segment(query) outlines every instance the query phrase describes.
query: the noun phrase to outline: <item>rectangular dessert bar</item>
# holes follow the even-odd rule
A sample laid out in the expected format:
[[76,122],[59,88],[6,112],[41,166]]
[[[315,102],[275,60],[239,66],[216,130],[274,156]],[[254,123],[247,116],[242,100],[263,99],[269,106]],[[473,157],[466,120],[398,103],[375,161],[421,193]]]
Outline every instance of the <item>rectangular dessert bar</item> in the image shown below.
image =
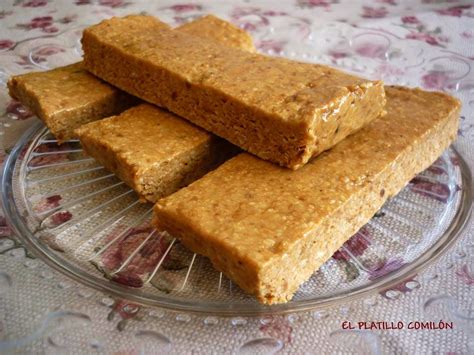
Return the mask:
[[260,302],[269,304],[289,301],[299,286],[311,276],[341,245],[370,219],[388,198],[398,193],[414,175],[426,168],[443,152],[456,137],[460,102],[446,94],[398,87],[386,87],[387,101],[387,115],[375,120],[328,151],[322,154],[297,171],[283,169],[244,153],[233,158],[191,185],[159,201],[154,208],[154,225],[167,231],[180,240],[193,251],[209,257],[215,267],[224,273],[244,290],[256,296]]
[[85,67],[95,75],[133,95],[163,107],[224,138],[259,157],[293,169],[301,167],[312,157],[331,147],[381,114],[385,103],[384,89],[381,82],[362,79],[326,66],[293,61],[286,59],[262,55],[224,46],[216,42],[171,30],[149,31],[146,26],[129,30],[128,18],[112,18],[85,30],[82,39]]
[[[60,143],[75,137],[74,130],[83,124],[117,114],[139,102],[139,100],[110,85],[89,73],[84,67],[82,62],[43,72],[36,72],[13,76],[8,83],[10,95],[26,106],[43,121]],[[254,50],[251,36],[244,31],[221,19],[208,15],[177,28],[176,30],[185,33],[190,33],[220,42],[225,45],[237,47],[250,51]],[[139,20],[140,26],[155,30],[169,26],[154,19],[130,16],[128,22],[130,26],[134,26]]]
[[11,77],[8,82],[10,96],[29,108],[37,117],[41,119],[60,143],[70,139],[74,138],[73,130],[81,125],[91,121],[116,114],[136,104],[139,100],[117,89],[88,73],[83,66],[83,62],[73,64],[43,72],[33,72]]
[[125,111],[119,115],[88,123],[77,129],[76,133],[80,140],[85,151],[102,165],[116,175],[139,194],[142,199],[155,202],[160,198],[174,192],[199,178],[235,153],[237,149],[221,139],[185,121],[173,114],[148,104],[142,104]]

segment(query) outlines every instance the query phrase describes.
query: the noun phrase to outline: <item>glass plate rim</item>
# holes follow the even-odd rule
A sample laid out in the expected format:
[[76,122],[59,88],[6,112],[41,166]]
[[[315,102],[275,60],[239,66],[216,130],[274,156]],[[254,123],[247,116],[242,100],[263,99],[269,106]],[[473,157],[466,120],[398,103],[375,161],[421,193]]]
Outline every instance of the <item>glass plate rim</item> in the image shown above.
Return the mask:
[[210,315],[231,316],[250,316],[270,314],[283,314],[321,309],[353,301],[376,292],[389,289],[418,273],[436,261],[449,250],[460,236],[471,218],[472,210],[472,179],[470,170],[466,162],[452,144],[448,149],[452,150],[459,160],[463,189],[459,207],[443,235],[415,261],[402,267],[386,278],[382,278],[368,287],[361,286],[348,292],[342,292],[329,299],[319,299],[303,300],[269,306],[261,305],[229,305],[228,307],[207,302],[200,303],[178,300],[171,301],[167,298],[154,295],[152,300],[146,294],[136,290],[130,292],[130,288],[91,275],[83,271],[52,251],[40,241],[34,235],[21,220],[22,216],[14,201],[12,186],[13,171],[18,157],[29,141],[46,130],[41,122],[36,122],[23,134],[12,150],[5,162],[1,174],[1,180],[2,190],[1,199],[7,221],[27,249],[53,269],[82,284],[117,298],[125,299],[131,302],[142,305],[162,308],[173,311]]

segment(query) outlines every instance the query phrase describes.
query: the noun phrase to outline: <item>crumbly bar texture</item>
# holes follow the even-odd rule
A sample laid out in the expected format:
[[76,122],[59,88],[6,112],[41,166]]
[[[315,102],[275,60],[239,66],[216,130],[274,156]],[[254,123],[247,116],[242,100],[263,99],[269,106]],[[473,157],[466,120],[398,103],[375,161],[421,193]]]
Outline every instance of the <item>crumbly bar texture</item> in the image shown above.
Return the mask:
[[196,180],[228,158],[237,149],[221,139],[181,119],[173,114],[148,104],[142,104],[125,111],[119,115],[89,123],[77,129],[76,133],[80,140],[85,151],[102,165],[115,174],[138,193],[143,200],[155,202],[160,198],[168,195]]
[[220,136],[263,159],[294,169],[301,167],[312,157],[331,147],[381,114],[385,103],[383,83],[365,80],[326,66],[292,61],[287,59],[267,56],[227,47],[213,41],[170,30],[150,31],[146,28],[128,30],[128,18],[112,18],[85,30],[82,39],[85,66],[89,71],[108,82],[131,94],[163,107]]
[[388,198],[398,193],[416,174],[429,166],[449,145],[456,137],[460,104],[457,100],[445,94],[398,87],[387,87],[387,115],[375,120],[296,172],[280,168],[245,153],[238,155],[201,179],[172,195],[159,201],[154,208],[154,225],[171,233],[193,251],[209,257],[215,267],[223,272],[244,290],[256,296],[259,301],[266,304],[288,302],[300,285],[310,277],[341,245],[370,219]]
[[[41,119],[60,143],[64,141],[75,137],[74,130],[82,125],[92,121],[115,115],[132,106],[138,104],[139,100],[112,86],[91,74],[84,68],[83,63],[79,62],[74,64],[42,72],[35,72],[11,77],[8,83],[10,95],[26,106]],[[220,42],[225,45],[254,51],[251,36],[244,31],[221,19],[208,15],[177,28],[176,30]],[[127,22],[131,29],[139,23],[141,28],[148,28],[156,31],[169,26],[150,17],[130,16]]]

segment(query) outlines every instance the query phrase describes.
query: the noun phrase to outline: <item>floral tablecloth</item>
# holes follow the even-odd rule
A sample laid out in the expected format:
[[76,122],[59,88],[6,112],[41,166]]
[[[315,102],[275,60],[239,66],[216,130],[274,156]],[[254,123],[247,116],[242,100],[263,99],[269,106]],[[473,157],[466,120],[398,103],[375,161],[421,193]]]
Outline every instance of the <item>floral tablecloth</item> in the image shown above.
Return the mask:
[[[276,353],[403,353],[465,354],[474,351],[474,229],[469,225],[462,240],[436,264],[414,279],[413,287],[400,289],[397,298],[378,295],[334,308],[281,316],[246,318],[239,317],[229,318],[174,313],[157,309],[146,309],[86,288],[54,272],[39,260],[31,258],[18,242],[0,212],[0,352],[79,353],[101,352],[110,353]],[[189,1],[80,0],[72,1],[30,0],[3,0],[0,4],[0,111],[0,163],[21,135],[35,120],[25,108],[8,98],[5,85],[10,75],[33,70],[44,70],[64,63],[57,62],[58,53],[75,62],[81,53],[79,42],[61,46],[75,30],[112,16],[146,12],[152,14],[173,25],[184,23],[207,13],[213,13],[242,27],[255,36],[257,48],[264,53],[310,60],[338,66],[371,77],[381,78],[387,82],[446,91],[461,98],[464,104],[456,147],[465,158],[472,172],[474,158],[474,77],[472,70],[474,59],[474,5],[473,1],[439,0],[376,0],[354,1],[330,0],[253,1]],[[432,329],[396,329],[400,321],[405,325],[414,322],[434,322]],[[367,330],[347,329],[349,322],[378,322]],[[40,38],[56,38],[59,45],[29,46]],[[348,31],[355,34],[350,41],[342,39]],[[451,320],[454,329],[447,329]]]

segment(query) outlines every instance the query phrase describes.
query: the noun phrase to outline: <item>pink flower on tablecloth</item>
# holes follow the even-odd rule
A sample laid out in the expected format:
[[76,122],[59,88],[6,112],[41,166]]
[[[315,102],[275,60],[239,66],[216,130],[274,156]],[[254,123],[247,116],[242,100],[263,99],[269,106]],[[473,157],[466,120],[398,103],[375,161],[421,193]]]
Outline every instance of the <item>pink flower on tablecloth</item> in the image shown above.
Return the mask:
[[392,64],[385,62],[377,66],[375,75],[378,77],[385,76],[401,76],[405,74],[405,70]]
[[[53,46],[47,46],[35,51],[31,53],[31,57],[25,55],[19,56],[19,60],[16,60],[15,63],[22,66],[26,68],[30,68],[33,63],[37,65],[38,64],[46,62],[47,58],[52,55],[65,52],[64,48]],[[57,27],[53,27],[53,32],[57,31]],[[51,27],[45,29],[47,33]]]
[[178,4],[167,7],[177,13],[182,13],[194,11],[198,11],[202,10],[202,6],[197,4],[188,3],[186,4]]
[[125,271],[121,271],[121,272],[114,274],[111,279],[115,282],[129,287],[136,288],[141,288],[143,285],[143,280],[141,275],[139,274],[134,273]]
[[401,19],[403,24],[419,24],[420,22],[420,20],[415,16],[403,16]]
[[16,43],[12,41],[7,39],[2,39],[4,40],[0,40],[0,50],[4,50],[12,48],[15,44]]
[[363,6],[363,12],[360,17],[367,18],[373,18],[371,19],[379,18],[383,18],[387,16],[388,12],[386,8],[384,7],[377,7]]
[[68,211],[59,211],[61,212],[54,213],[50,218],[51,223],[50,226],[58,226],[68,221],[72,218],[72,213]]
[[386,54],[387,49],[386,45],[377,44],[377,43],[366,42],[357,46],[355,49],[356,53],[362,56],[372,58],[384,59]]
[[[382,259],[372,267],[368,269],[369,276],[369,280],[374,281],[399,269],[405,265],[405,263],[401,258],[395,257],[396,258]],[[386,292],[390,290],[395,290],[400,292],[405,293],[413,291],[413,288],[409,288],[406,284],[410,281],[413,281],[416,275],[414,275],[406,279],[401,282],[400,283],[380,292],[383,297],[388,298]]]
[[[242,7],[237,6],[233,10],[230,15],[232,22],[241,28],[247,31],[255,31],[262,27],[268,26],[270,22],[268,17],[279,16],[285,16],[289,15],[285,12],[270,10],[264,10],[257,7]],[[300,23],[295,25],[301,25],[300,29],[305,36],[307,30],[303,24],[308,20],[301,18],[294,18],[300,21]]]
[[364,251],[370,246],[371,242],[369,231],[364,227],[347,241],[343,245],[349,252],[349,253],[345,250],[341,248],[333,254],[332,258],[339,260],[349,261],[351,258],[351,254],[355,256],[359,256],[363,255]]
[[9,11],[1,10],[0,13],[0,20],[12,14],[14,13],[11,11]]
[[271,316],[268,323],[261,325],[259,329],[266,335],[273,338],[277,339],[281,341],[286,345],[291,343],[292,339],[293,328],[290,323],[285,317],[279,316]]
[[396,258],[382,259],[377,262],[377,263],[368,269],[369,276],[369,280],[373,281],[378,279],[388,274],[401,268],[405,264],[403,260],[399,258],[395,257]]
[[441,175],[446,174],[446,170],[440,166],[444,165],[443,164],[443,160],[442,158],[439,158],[426,170],[435,175]]
[[347,57],[349,54],[347,51],[343,50],[336,49],[332,49],[328,51],[328,55],[332,58],[334,59],[338,59]]
[[50,27],[43,28],[42,31],[46,33],[55,33],[59,31],[59,29],[58,28],[54,26],[50,26]]
[[46,57],[60,53],[66,52],[64,48],[62,48],[54,46],[46,46],[34,52],[34,56],[38,58]]
[[252,7],[236,7],[230,15],[233,22],[243,29],[247,31],[255,31],[259,28],[269,25],[269,21],[260,8]]
[[25,55],[18,56],[19,60],[15,60],[15,64],[17,64],[23,66],[23,67],[28,69],[33,68],[32,64],[29,57]]
[[[416,193],[436,200],[440,202],[447,203],[451,195],[451,192],[448,185],[440,182],[436,182],[428,181],[420,177],[416,177],[411,180],[409,186],[411,191]],[[459,191],[460,187],[456,184],[455,192]]]
[[45,216],[44,220],[49,227],[55,227],[60,225],[68,221],[72,218],[72,213],[66,210],[61,211],[61,209],[57,210],[57,212],[54,212],[55,209],[60,206],[62,198],[60,195],[54,195],[41,199],[34,204],[33,207],[34,212],[40,216]]
[[298,37],[301,39],[308,39],[312,32],[311,27],[311,20],[310,20],[306,18],[298,18],[298,19],[300,22],[296,25],[298,29]]
[[240,24],[240,26],[243,30],[251,32],[255,31],[262,25],[268,25],[268,21],[266,20],[264,20],[259,23],[254,23],[247,21],[246,23],[245,21]]
[[[120,266],[123,260],[125,260],[143,241],[152,231],[152,227],[145,227],[141,228],[132,228],[119,240],[114,242],[102,255],[102,262],[107,269],[113,270]],[[116,233],[112,233],[104,242],[108,242],[116,238]]]
[[397,5],[397,2],[394,0],[376,0],[377,3],[381,3],[390,5],[395,6]]
[[281,11],[270,10],[266,10],[262,12],[262,15],[267,16],[288,16],[289,14],[287,12]]
[[39,153],[48,152],[59,152],[56,154],[50,154],[40,155],[33,157],[30,161],[29,166],[34,167],[56,163],[66,162],[70,160],[70,154],[66,153],[59,153],[62,151],[67,151],[72,149],[71,145],[64,143],[59,146],[55,144],[50,143],[40,145],[36,148],[35,152]]
[[282,52],[286,44],[286,41],[278,40],[264,40],[257,43],[256,48],[264,52],[268,52],[270,51],[274,53],[278,53]]
[[[255,31],[260,27],[267,26],[270,22],[266,17],[260,14],[260,8],[246,7],[237,7],[232,11],[231,16],[233,22],[237,24],[238,26],[246,31]],[[256,19],[252,19],[250,20],[246,18],[250,15],[255,15]]]
[[456,276],[465,284],[469,286],[473,286],[474,284],[474,274],[473,272],[469,270],[469,268],[467,264],[463,264],[460,269],[456,271]]
[[16,24],[16,28],[27,30],[39,29],[44,32],[47,33],[53,33],[58,31],[58,29],[54,26],[53,25],[53,18],[50,16],[43,16],[39,17],[34,17],[30,22],[26,23],[20,23]]
[[[152,272],[163,256],[169,245],[169,241],[164,234],[156,233],[145,244],[125,267],[122,271],[113,275],[112,280],[118,283],[133,287],[138,288],[143,286],[143,276],[148,273]],[[114,242],[101,256],[101,261],[104,267],[105,272],[108,273],[118,269],[129,256],[140,246],[153,230],[151,227],[142,227],[138,228],[133,228],[117,241]],[[108,242],[117,237],[118,233],[112,233],[104,242]]]
[[29,165],[33,167],[58,163],[69,161],[69,160],[66,154],[52,154],[50,155],[38,156],[31,159]]
[[0,215],[0,238],[3,237],[8,237],[13,235],[13,231],[11,229],[8,225],[4,216]]
[[[39,63],[46,62],[47,58],[47,57],[58,54],[59,53],[64,53],[66,49],[52,45],[51,46],[47,46],[35,51],[31,54],[31,59],[34,63],[38,64]],[[53,26],[45,29],[45,32],[49,33],[50,32],[56,32],[59,30],[55,27]],[[29,62],[30,58],[28,58]]]
[[39,7],[46,6],[48,2],[47,0],[31,0],[22,4],[22,7]]
[[298,6],[304,8],[309,8],[320,7],[329,8],[332,2],[333,4],[334,2],[335,1],[321,0],[298,0],[297,3]]
[[34,204],[33,209],[36,213],[41,213],[50,210],[59,206],[62,199],[63,198],[59,195],[53,195],[46,198],[43,198]]
[[451,87],[451,79],[447,72],[438,70],[432,70],[425,74],[421,77],[422,85],[425,89],[440,90],[444,90]]
[[474,33],[471,31],[464,31],[459,35],[462,37],[466,39],[469,39],[474,38]]
[[19,102],[15,100],[11,100],[8,104],[6,108],[6,113],[14,116],[15,119],[23,120],[31,117],[34,115],[30,111]]
[[410,39],[419,40],[423,41],[431,45],[440,45],[439,41],[436,37],[429,33],[417,32],[412,31],[404,37],[407,39]]
[[461,6],[457,6],[451,7],[446,9],[436,10],[437,13],[441,15],[448,16],[461,17],[463,14],[463,10],[469,9],[472,8],[472,5],[459,5]]
[[398,291],[405,294],[406,293],[408,293],[414,290],[413,288],[410,288],[406,286],[407,283],[414,280],[416,275],[415,275],[404,280],[398,284],[393,286],[389,289],[385,290],[379,293],[383,296],[383,297],[388,298],[386,295],[386,292],[390,290],[393,290]]
[[122,0],[99,0],[99,5],[100,5],[112,8],[122,8],[126,7],[131,4]]
[[36,17],[31,20],[30,23],[31,28],[44,28],[52,25],[53,21],[53,18],[50,16],[45,16],[41,17]]

